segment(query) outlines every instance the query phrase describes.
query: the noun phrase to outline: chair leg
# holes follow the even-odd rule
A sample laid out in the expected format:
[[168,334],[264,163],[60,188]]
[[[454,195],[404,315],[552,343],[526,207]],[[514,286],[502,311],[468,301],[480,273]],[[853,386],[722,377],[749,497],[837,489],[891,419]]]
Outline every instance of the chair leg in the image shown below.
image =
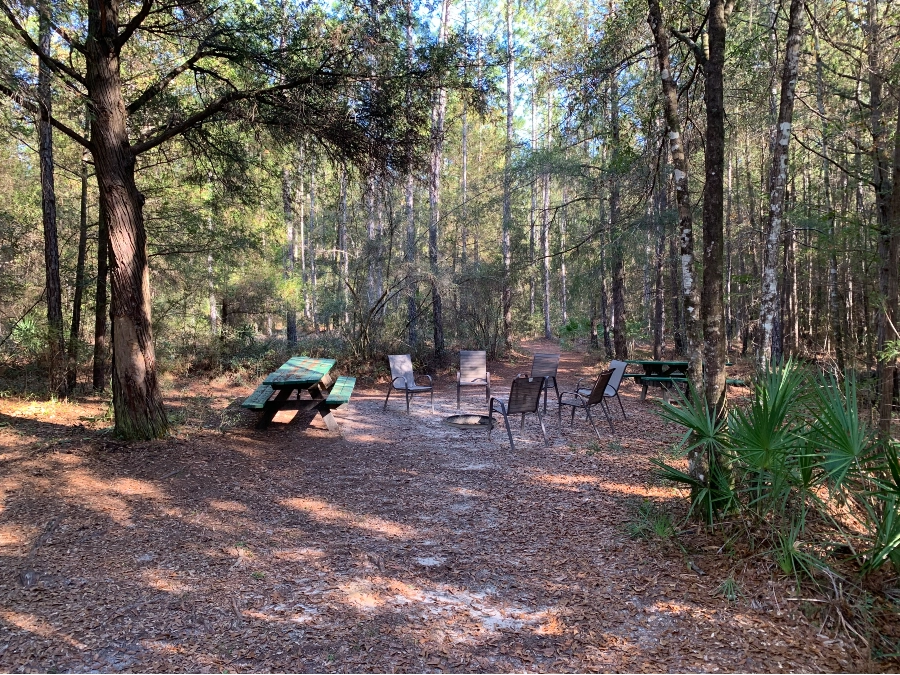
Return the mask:
[[562,434],[562,414],[561,416],[562,405],[558,405],[558,419],[559,433]]
[[383,410],[386,410],[388,402],[388,400],[391,394],[393,389],[393,385],[390,385],[385,400],[383,408]]
[[576,410],[576,406],[571,406],[571,413],[570,425],[571,427],[574,423],[574,418]]
[[406,412],[409,413],[410,409],[410,401],[411,395],[409,391],[407,389],[406,394]]
[[616,393],[616,397],[621,409],[623,413],[623,419],[627,420],[627,416],[624,410],[624,406],[623,405],[620,397],[617,391]]
[[548,386],[548,385],[545,381],[545,385],[543,389],[543,395],[544,401],[543,405],[544,409],[544,413],[546,413],[547,409]]
[[521,416],[521,420],[520,429],[524,431],[525,416],[524,412]]
[[556,393],[557,399],[559,399],[560,393],[557,384],[556,378],[555,376],[551,379],[553,379],[553,385]]
[[494,413],[492,402],[489,406],[488,415],[489,419],[488,426],[488,441],[492,440],[491,439],[492,431],[494,419],[493,418],[493,411]]
[[598,439],[602,440],[598,430],[594,422],[590,411],[590,407],[585,406],[586,414],[587,418],[595,432],[598,438]]
[[513,451],[515,451],[513,437],[511,432],[511,428],[507,414],[503,412],[506,427],[510,443],[511,449]]
[[615,434],[615,431],[611,420],[611,416],[605,399],[600,402],[607,420],[610,427],[611,433]]
[[433,389],[433,387],[430,391],[430,396],[431,408],[433,415],[435,411],[434,408]]
[[549,442],[543,420],[542,415],[538,409],[537,414],[541,428],[544,441],[546,447],[549,447]]
[[461,409],[460,408],[460,391],[461,389],[458,383],[457,388],[457,410]]

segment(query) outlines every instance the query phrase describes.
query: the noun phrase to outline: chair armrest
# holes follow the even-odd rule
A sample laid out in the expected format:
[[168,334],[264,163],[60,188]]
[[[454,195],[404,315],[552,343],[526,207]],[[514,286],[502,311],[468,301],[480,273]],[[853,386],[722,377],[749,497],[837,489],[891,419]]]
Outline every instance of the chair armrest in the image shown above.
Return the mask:
[[433,386],[433,379],[430,375],[426,374],[420,376],[420,379],[424,377],[428,379],[428,386],[434,387]]
[[576,390],[581,389],[581,383],[585,380],[590,379],[590,376],[584,376],[580,378],[579,378],[576,384],[575,388]]
[[501,414],[506,415],[507,413],[505,404],[500,400],[494,397],[491,397],[489,407],[489,416],[494,410],[494,402],[501,407],[497,412],[501,412]]
[[[392,386],[396,389],[406,389],[408,388],[408,384],[405,378],[399,377],[397,377],[392,380]],[[397,386],[396,381],[400,379],[403,384],[403,386],[401,387]]]

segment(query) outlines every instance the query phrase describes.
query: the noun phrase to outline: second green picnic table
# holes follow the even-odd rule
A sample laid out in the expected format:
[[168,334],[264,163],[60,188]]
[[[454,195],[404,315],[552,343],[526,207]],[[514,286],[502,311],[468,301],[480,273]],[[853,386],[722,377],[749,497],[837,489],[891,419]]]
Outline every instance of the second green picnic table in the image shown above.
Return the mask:
[[666,384],[679,383],[685,380],[689,362],[685,361],[641,360],[627,360],[626,364],[642,366],[644,373],[626,373],[626,377],[634,378],[637,384],[642,385],[641,401],[645,400],[648,386],[652,382],[664,388]]

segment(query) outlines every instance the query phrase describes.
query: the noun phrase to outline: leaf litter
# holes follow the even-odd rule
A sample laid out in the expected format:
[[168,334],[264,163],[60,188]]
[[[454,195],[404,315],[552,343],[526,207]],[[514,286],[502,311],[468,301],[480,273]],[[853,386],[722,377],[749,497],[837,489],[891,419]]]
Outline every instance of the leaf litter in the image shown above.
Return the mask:
[[[343,433],[330,434],[320,419],[302,415],[261,432],[253,429],[254,417],[236,408],[251,389],[193,382],[167,398],[206,396],[237,422],[224,433],[207,419],[187,420],[170,440],[122,446],[76,421],[90,418],[100,403],[71,404],[48,423],[38,415],[16,414],[14,399],[0,400],[5,427],[0,430],[0,579],[0,671],[382,672],[716,672],[834,672],[866,667],[849,644],[820,633],[797,608],[778,600],[792,590],[762,566],[737,566],[699,533],[682,535],[683,546],[629,536],[627,524],[647,499],[681,522],[686,505],[683,493],[653,480],[649,460],[670,448],[679,434],[661,422],[633,384],[622,386],[627,420],[613,408],[615,432],[598,440],[581,415],[560,430],[552,401],[545,419],[552,445],[544,448],[535,418],[512,426],[517,449],[512,452],[501,424],[492,432],[460,430],[441,423],[456,411],[454,379],[437,378],[436,413],[416,399],[408,416],[396,401],[382,411],[383,387],[357,388],[352,404],[336,412]],[[504,395],[514,374],[528,369],[530,355],[491,366],[494,389]],[[592,370],[581,353],[565,353],[559,370],[561,390]],[[487,406],[478,393],[465,392],[463,410],[481,413]],[[721,593],[726,579],[741,593]],[[537,342],[525,346],[541,352],[549,345]]]

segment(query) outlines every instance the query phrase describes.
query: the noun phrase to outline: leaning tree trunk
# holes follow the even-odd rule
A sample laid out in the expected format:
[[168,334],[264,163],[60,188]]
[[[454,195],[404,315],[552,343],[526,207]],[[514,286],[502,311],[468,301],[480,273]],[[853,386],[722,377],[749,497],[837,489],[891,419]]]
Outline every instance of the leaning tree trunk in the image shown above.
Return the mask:
[[135,156],[131,151],[126,128],[126,114],[122,91],[119,56],[116,41],[119,22],[117,2],[89,0],[89,21],[87,47],[87,83],[92,112],[92,140],[96,173],[100,189],[100,195],[109,225],[109,244],[112,258],[113,394],[116,435],[128,439],[151,439],[165,436],[169,429],[158,381],[152,333],[149,273],[143,212],[144,197],[137,189],[134,178]]
[[759,323],[760,327],[760,345],[756,364],[761,371],[771,360],[778,361],[782,358],[781,340],[775,339],[773,334],[780,310],[778,282],[779,248],[781,244],[788,170],[789,144],[791,136],[793,110],[798,73],[805,4],[803,0],[791,0],[789,22],[781,84],[779,109],[777,118],[770,176],[770,198],[769,219],[765,247]]
[[[293,211],[293,199],[290,169],[284,166],[282,173],[282,204],[285,227],[285,242],[283,266],[283,278],[290,281],[293,277],[296,260],[296,241]],[[294,290],[290,288],[286,318],[286,340],[293,345],[297,342],[297,315]],[[225,315],[222,319],[222,327],[225,328]]]
[[703,352],[705,397],[710,409],[718,416],[724,411],[726,390],[725,385],[725,344],[723,326],[723,245],[725,120],[724,91],[724,73],[726,29],[725,0],[711,0],[708,17],[709,31],[709,56],[705,64],[706,139],[705,148],[705,184],[703,194],[703,278],[701,296],[701,317],[703,325]]
[[700,305],[700,296],[696,280],[692,216],[688,178],[688,164],[684,149],[678,112],[678,92],[669,57],[669,32],[663,22],[659,0],[648,0],[649,11],[648,22],[654,35],[663,93],[662,100],[674,173],[676,203],[678,207],[683,309],[684,342],[690,365],[688,372],[696,387],[699,383],[703,368],[703,356],[700,318],[698,312]]
[[542,195],[541,218],[542,275],[543,285],[543,300],[544,338],[552,339],[550,295],[551,290],[550,273],[550,243],[549,220],[550,193],[549,174],[544,172],[541,176],[541,191]]
[[[39,139],[39,151],[46,280],[45,290],[47,304],[49,367],[49,388],[53,394],[61,396],[66,394],[65,351],[57,229],[57,210],[54,175],[52,128],[50,120],[52,112],[51,71],[44,62],[39,62],[38,89],[40,116],[38,125]],[[45,0],[39,6],[39,44],[44,53],[50,53],[50,36],[51,30],[50,3]]]

